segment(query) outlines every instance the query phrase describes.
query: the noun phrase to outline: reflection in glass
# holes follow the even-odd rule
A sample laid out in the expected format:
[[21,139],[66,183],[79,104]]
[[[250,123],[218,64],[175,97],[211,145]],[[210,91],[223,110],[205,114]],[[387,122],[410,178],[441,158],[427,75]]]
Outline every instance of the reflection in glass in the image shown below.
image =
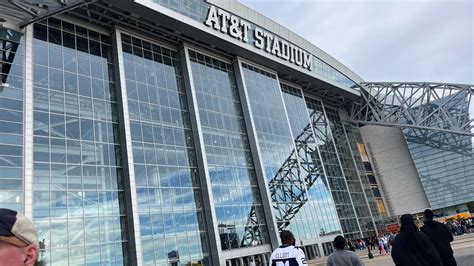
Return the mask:
[[23,156],[22,152],[23,148],[23,70],[24,63],[23,52],[23,34],[0,27],[0,58],[1,65],[0,70],[0,154],[0,195],[0,206],[22,212],[23,199],[23,182],[22,178],[23,174]]
[[356,239],[361,238],[361,235],[358,224],[356,214],[352,205],[348,187],[345,182],[341,166],[338,159],[331,130],[330,123],[326,118],[324,109],[321,101],[307,97],[305,97],[307,107],[315,135],[315,140],[321,155],[321,159],[326,171],[327,177],[338,215],[344,235],[351,239]]
[[364,191],[370,187],[363,187],[360,179],[358,170],[352,157],[351,148],[346,137],[346,134],[342,122],[336,109],[329,108],[325,108],[326,113],[335,143],[339,158],[349,190],[353,205],[354,205],[360,226],[362,231],[363,237],[372,236],[376,236],[376,230],[373,223],[370,210],[365,196],[369,196],[369,199],[372,199],[371,194],[366,195]]
[[[325,193],[310,196],[307,189],[313,185],[325,187],[322,179],[317,180],[312,176],[308,177],[309,173],[300,165],[303,154],[299,154],[296,149],[294,137],[292,135],[278,81],[275,75],[253,66],[243,63],[244,80],[249,97],[252,114],[254,121],[266,179],[268,184],[277,224],[279,230],[291,230],[300,239],[316,238],[320,235],[332,234],[341,230],[335,218],[336,212],[316,213],[319,203],[331,201],[329,194]],[[304,102],[299,101],[294,108],[302,108],[303,114],[306,112]],[[298,129],[296,125],[292,125],[295,134],[300,135],[305,126]],[[301,110],[297,110],[299,115],[301,120]],[[313,170],[311,174],[317,174],[317,170]],[[295,104],[289,99],[289,104]],[[291,110],[293,117],[295,109]]]
[[[420,176],[423,187],[430,204],[433,209],[443,208],[472,201],[472,191],[474,191],[474,137],[470,136],[445,132],[413,128],[404,128],[403,132],[410,152]],[[447,90],[438,89],[437,94],[443,97],[435,98],[412,109],[413,115],[418,116],[440,112],[446,112],[438,116],[442,117],[448,114],[452,121],[468,121],[474,118],[474,100],[472,100],[472,93],[466,90],[459,90],[455,89]],[[450,128],[445,119],[427,119],[428,126],[444,128]],[[474,132],[474,127],[471,127],[471,132]]]
[[307,194],[307,200],[293,219],[298,222],[290,224],[291,232],[298,233],[299,239],[313,238],[318,235],[322,236],[334,234],[339,234],[341,230],[336,210],[326,178],[324,174],[321,160],[317,148],[312,126],[308,117],[305,104],[301,90],[286,84],[281,83],[282,92],[290,124],[294,139],[300,166],[300,176],[304,177],[306,188],[300,193]]
[[200,234],[206,234],[206,227],[203,213],[202,198],[196,166],[196,156],[192,141],[192,133],[190,128],[188,108],[184,91],[180,60],[177,52],[122,33],[122,43],[129,111],[138,207],[143,257],[145,264],[170,264],[177,263],[188,264],[208,261],[209,254],[207,242],[203,242]]
[[[97,35],[104,52],[86,49],[82,51],[75,49],[75,43],[80,40],[76,35],[65,32],[62,21],[53,18],[34,24],[33,49],[43,52],[34,54],[33,62],[34,82],[34,127],[33,138],[34,144],[33,167],[33,220],[38,228],[39,238],[46,250],[41,255],[46,262],[76,265],[88,263],[105,264],[105,263],[126,264],[124,253],[127,249],[127,242],[122,236],[126,233],[122,180],[123,179],[118,138],[116,115],[116,100],[103,90],[98,89],[94,84],[113,84],[114,80],[110,79],[108,75],[92,75],[81,70],[93,62],[94,68],[109,69],[113,59],[104,51],[110,48],[109,37],[66,23],[74,32],[84,30],[86,36]],[[77,57],[85,59],[84,64],[77,67]],[[86,45],[93,42],[90,38],[82,38]]]
[[263,211],[257,183],[241,106],[232,65],[228,63],[194,51],[190,51],[191,68],[197,100],[204,141],[207,160],[213,195],[222,250],[229,250],[260,245],[268,243],[268,234],[263,215]]

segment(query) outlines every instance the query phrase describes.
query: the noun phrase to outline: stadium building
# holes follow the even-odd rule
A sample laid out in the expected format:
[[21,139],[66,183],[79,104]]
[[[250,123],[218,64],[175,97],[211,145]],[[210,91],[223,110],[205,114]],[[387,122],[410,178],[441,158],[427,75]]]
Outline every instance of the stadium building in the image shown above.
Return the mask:
[[272,250],[279,245],[278,231],[291,229],[308,260],[330,254],[333,248],[331,242],[338,233],[354,240],[374,236],[383,231],[389,218],[433,207],[440,216],[465,212],[474,198],[473,120],[474,104],[472,85],[420,83],[368,83],[328,54],[281,25],[234,1],[198,0],[96,0],[9,0],[0,2],[1,81],[0,91],[0,206],[24,212],[38,227],[42,259],[53,265],[249,265],[250,261],[266,263]]

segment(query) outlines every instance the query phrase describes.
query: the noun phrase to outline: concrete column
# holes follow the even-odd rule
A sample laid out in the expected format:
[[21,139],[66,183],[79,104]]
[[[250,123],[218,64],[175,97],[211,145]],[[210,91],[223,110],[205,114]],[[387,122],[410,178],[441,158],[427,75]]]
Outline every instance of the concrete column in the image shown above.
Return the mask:
[[414,213],[421,212],[430,206],[418,173],[409,151],[403,132],[400,128],[368,125],[359,128],[377,179],[377,183],[381,186],[384,199],[391,216],[401,215],[405,213]]
[[260,158],[260,150],[258,145],[257,134],[255,127],[247,91],[245,80],[241,66],[241,60],[237,57],[233,62],[233,66],[236,78],[237,86],[243,112],[245,124],[249,140],[250,148],[255,168],[260,195],[261,195],[266,224],[267,224],[271,247],[274,251],[279,245],[278,229],[277,224],[272,212],[273,207],[272,206],[268,185],[265,178],[262,161]]
[[118,113],[120,124],[121,145],[123,165],[126,207],[126,211],[128,224],[128,237],[130,249],[130,260],[125,264],[136,265],[143,265],[141,242],[140,223],[138,213],[136,187],[133,154],[129,115],[128,102],[124,70],[124,65],[122,51],[121,30],[115,28],[112,35],[114,70],[117,92],[117,99]]
[[32,189],[33,179],[33,155],[34,151],[33,134],[34,129],[33,106],[33,25],[31,24],[25,28],[24,57],[24,74],[23,78],[24,88],[24,115],[23,148],[24,152],[23,161],[23,168],[24,174],[23,183],[24,199],[23,197],[24,214],[32,220],[33,204],[33,193]]
[[318,257],[322,257],[325,256],[324,250],[323,247],[323,243],[322,243],[317,246],[319,255]]
[[208,166],[199,112],[194,84],[189,56],[189,48],[182,43],[179,48],[180,60],[181,58],[186,93],[190,115],[191,125],[196,152],[197,162],[201,188],[203,199],[203,205],[209,237],[210,250],[212,265],[223,265],[227,263],[221,256],[222,251],[221,247],[217,221],[212,191],[212,187],[208,173]]

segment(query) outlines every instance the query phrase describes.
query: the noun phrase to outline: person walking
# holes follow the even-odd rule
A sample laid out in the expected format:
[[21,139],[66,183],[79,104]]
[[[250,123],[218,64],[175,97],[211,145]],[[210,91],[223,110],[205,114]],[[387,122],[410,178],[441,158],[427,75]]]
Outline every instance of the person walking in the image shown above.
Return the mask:
[[378,240],[379,254],[382,255],[386,255],[383,242],[382,238],[379,238]]
[[280,233],[280,237],[282,245],[273,251],[270,258],[269,266],[283,266],[287,265],[296,266],[300,266],[307,265],[304,252],[301,249],[294,246],[295,242],[295,239],[292,233],[285,230]]
[[433,221],[434,214],[432,210],[426,209],[424,212],[424,225],[421,229],[430,239],[439,254],[444,266],[456,266],[457,264],[455,259],[453,255],[453,251],[450,244],[453,240],[453,236],[448,227],[445,225],[434,220]]
[[392,249],[391,255],[395,265],[400,266],[442,266],[442,261],[436,249],[428,236],[424,233],[419,231],[411,214],[405,214],[401,216],[400,221],[401,226],[399,234],[395,238]]
[[351,250],[353,252],[355,252],[355,248],[354,245],[351,240],[348,240],[347,243],[350,251]]
[[383,236],[382,238],[385,251],[388,254],[390,254],[390,250],[388,242],[388,240],[387,236]]
[[395,234],[392,233],[394,232],[390,232],[390,234],[388,238],[388,244],[390,250],[391,248],[391,247],[395,238]]
[[327,260],[327,266],[362,266],[364,265],[358,255],[354,252],[349,251],[345,250],[346,244],[346,240],[343,236],[339,235],[334,238],[333,244],[336,249],[331,255],[330,254]]

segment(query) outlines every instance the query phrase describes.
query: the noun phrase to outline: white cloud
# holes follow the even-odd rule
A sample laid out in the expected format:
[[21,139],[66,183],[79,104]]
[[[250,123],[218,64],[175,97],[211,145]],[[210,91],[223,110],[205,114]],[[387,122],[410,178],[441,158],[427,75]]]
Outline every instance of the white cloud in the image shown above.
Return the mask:
[[330,54],[368,81],[421,81],[463,83],[474,84],[474,3],[469,0],[437,1],[422,1],[370,0],[336,1],[321,0],[305,1],[239,0],[244,4],[267,16],[300,35]]

